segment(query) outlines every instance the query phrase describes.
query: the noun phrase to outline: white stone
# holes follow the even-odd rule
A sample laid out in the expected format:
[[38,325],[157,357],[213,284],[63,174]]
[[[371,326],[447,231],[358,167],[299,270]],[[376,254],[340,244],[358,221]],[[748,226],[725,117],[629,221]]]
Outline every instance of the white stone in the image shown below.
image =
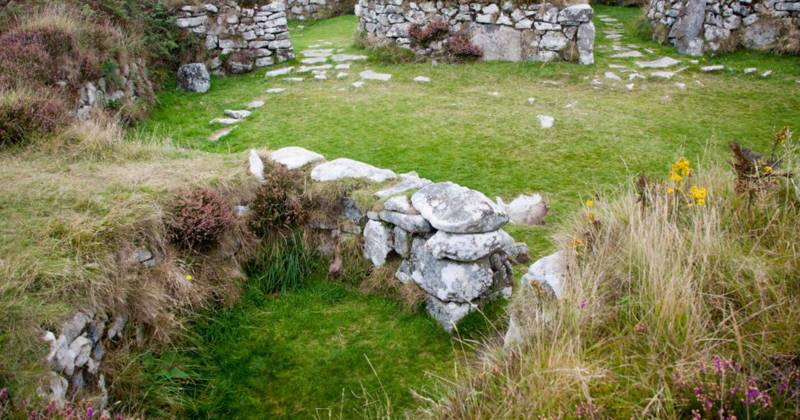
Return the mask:
[[752,74],[757,72],[757,68],[753,67],[748,67],[743,70],[744,74]]
[[229,109],[224,111],[224,115],[239,120],[244,119],[250,116],[251,115],[251,111],[243,110],[231,110]]
[[255,100],[257,101],[253,101],[247,104],[247,108],[250,109],[255,109],[263,107],[265,104],[265,102],[260,100]]
[[284,88],[270,88],[265,91],[265,92],[269,94],[279,94],[284,92],[287,90]]
[[534,105],[535,102],[535,98],[531,98],[533,97],[527,99],[527,104],[530,105]]
[[313,180],[321,182],[342,180],[348,178],[365,179],[374,182],[381,182],[397,178],[397,176],[393,171],[385,169],[381,169],[365,163],[345,158],[340,158],[329,162],[323,163],[312,169],[311,176]]
[[634,83],[629,83],[625,85],[625,89],[629,91],[632,91],[634,89],[635,85]]
[[432,183],[430,180],[421,178],[413,173],[408,174],[401,174],[401,182],[381,190],[375,193],[375,196],[379,198],[383,198],[402,193],[415,189],[421,188]]
[[346,70],[350,69],[351,65],[349,63],[346,63],[342,64],[336,64],[334,67],[335,70]]
[[502,199],[498,197],[497,202],[498,206],[504,210],[508,215],[511,223],[523,225],[540,225],[544,224],[544,219],[547,214],[549,209],[540,194],[525,195],[521,194],[508,204],[504,203]]
[[433,230],[429,222],[423,217],[417,214],[412,215],[390,211],[381,211],[379,214],[380,219],[386,222],[399,227],[411,233],[427,233]]
[[539,120],[540,126],[543,129],[548,129],[553,127],[554,123],[554,117],[547,115],[537,115],[537,119]]
[[392,75],[384,73],[378,73],[371,70],[366,70],[359,73],[359,74],[362,79],[369,80],[387,81],[391,79]]
[[636,51],[627,51],[619,53],[618,53],[611,56],[611,58],[638,58],[643,56],[642,52]]
[[270,159],[273,161],[283,165],[289,169],[292,170],[301,168],[311,163],[324,160],[324,156],[315,152],[306,149],[301,147],[289,146],[271,152]]
[[428,77],[424,76],[418,76],[413,79],[415,82],[422,83],[428,83],[432,80]]
[[239,123],[242,120],[235,118],[215,118],[210,121],[210,124],[215,124],[230,125]]
[[773,72],[772,70],[768,70],[763,72],[759,75],[763,78],[769,77]]
[[477,262],[460,262],[438,259],[433,256],[424,245],[424,240],[414,239],[412,246],[412,259],[414,266],[411,276],[415,283],[430,295],[443,302],[452,302],[469,303],[483,295],[491,287],[493,280],[493,274],[487,258]]
[[501,229],[496,231],[476,234],[455,234],[439,231],[426,241],[425,245],[430,253],[436,258],[441,259],[447,259],[455,261],[468,262],[476,261],[506,248],[514,243],[513,238]]
[[364,255],[377,267],[383,266],[386,262],[386,258],[391,252],[393,247],[392,232],[385,224],[374,220],[369,220],[364,228]]
[[713,72],[722,70],[726,67],[723,65],[711,65],[707,66],[703,66],[699,69],[704,72]]
[[444,302],[437,299],[429,295],[426,300],[426,309],[429,315],[435,320],[440,323],[446,332],[452,332],[455,328],[457,323],[472,311],[472,305],[468,303]]
[[387,211],[403,213],[408,214],[416,214],[417,212],[412,207],[408,196],[403,195],[399,195],[390,198],[383,203],[383,209]]
[[622,80],[618,75],[613,72],[609,71],[607,71],[606,73],[605,71],[604,77],[607,79],[615,81],[620,81]]
[[336,54],[331,57],[334,62],[360,61],[368,59],[366,55],[361,55],[341,54]]
[[364,82],[362,81],[357,81],[353,83],[352,84],[353,87],[359,89],[357,88],[362,88],[364,86]]
[[466,188],[450,182],[444,182],[425,186],[412,195],[411,201],[414,208],[436,229],[451,233],[481,233],[495,231],[508,222],[508,217],[502,209],[480,192]]
[[266,72],[266,77],[275,77],[288,74],[292,72],[294,69],[294,67],[287,67],[283,68],[269,71]]
[[250,173],[260,181],[264,181],[264,170],[265,166],[261,158],[255,150],[251,149],[249,152],[249,167]]
[[349,77],[349,73],[344,72],[340,72],[336,74],[336,78],[339,79],[343,79]]
[[532,282],[537,281],[540,285],[551,289],[555,295],[559,299],[563,296],[566,277],[566,254],[562,251],[560,251],[540,259],[530,266],[527,272],[522,278],[521,282],[523,286],[530,287]]
[[670,57],[662,57],[656,60],[648,61],[636,61],[635,63],[638,67],[643,68],[664,68],[673,66],[680,63],[679,61],[674,59]]
[[301,64],[308,65],[323,63],[328,59],[325,57],[308,57],[310,58],[305,58],[301,60]]

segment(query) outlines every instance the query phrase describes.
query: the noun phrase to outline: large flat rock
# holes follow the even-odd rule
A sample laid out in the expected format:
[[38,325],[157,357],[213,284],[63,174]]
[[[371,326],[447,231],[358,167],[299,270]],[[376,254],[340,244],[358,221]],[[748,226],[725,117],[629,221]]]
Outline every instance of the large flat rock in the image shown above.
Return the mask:
[[317,166],[312,170],[311,175],[313,180],[322,182],[331,181],[336,181],[349,178],[363,179],[374,182],[381,182],[397,178],[397,176],[392,170],[383,169],[361,162],[345,158],[340,158],[329,162],[323,163]]
[[444,302],[450,302],[469,303],[483,295],[493,284],[493,274],[490,263],[487,259],[475,262],[461,262],[439,259],[435,257],[420,239],[415,239],[412,245],[412,257],[414,269],[411,275],[413,281],[429,294]]
[[429,185],[422,188],[411,196],[412,205],[436,229],[451,233],[482,233],[494,231],[503,226],[509,219],[505,212],[483,194],[477,191],[463,187],[451,182],[444,182]]
[[464,262],[471,262],[479,260],[513,245],[515,240],[503,230],[498,230],[493,232],[474,234],[455,234],[439,231],[426,241],[425,245],[433,256],[440,259],[447,259]]
[[324,160],[324,156],[315,152],[306,149],[301,147],[290,146],[274,151],[270,155],[270,159],[285,166],[291,170],[301,168],[311,163]]

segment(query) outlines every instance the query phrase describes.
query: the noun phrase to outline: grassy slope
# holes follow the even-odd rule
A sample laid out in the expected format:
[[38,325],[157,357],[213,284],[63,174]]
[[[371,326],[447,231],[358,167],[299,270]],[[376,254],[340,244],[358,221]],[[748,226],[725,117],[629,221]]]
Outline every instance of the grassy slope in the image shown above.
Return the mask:
[[[636,90],[628,92],[620,84],[593,90],[588,81],[607,70],[610,41],[598,36],[597,66],[529,63],[482,63],[458,66],[421,64],[387,65],[376,63],[354,65],[347,79],[292,84],[278,80],[265,80],[262,73],[214,80],[212,91],[202,97],[170,90],[160,96],[160,104],[143,129],[168,134],[179,143],[215,152],[237,151],[251,147],[304,146],[332,158],[346,156],[400,171],[414,170],[433,180],[451,180],[496,195],[510,196],[524,192],[544,192],[549,197],[554,213],[550,221],[559,221],[593,191],[617,184],[628,174],[660,171],[678,155],[717,160],[725,155],[727,143],[733,139],[758,139],[764,133],[800,121],[800,59],[744,52],[703,61],[724,63],[738,70],[738,74],[703,74],[692,68],[679,77],[688,85],[685,91],[676,90],[672,81],[638,81]],[[293,40],[297,51],[319,40],[331,40],[338,46],[351,46],[355,17],[347,16],[312,24],[300,31],[293,27]],[[206,123],[227,108],[239,107],[261,95],[268,103],[229,137],[215,144],[204,139],[216,129]],[[675,56],[672,50],[635,37],[637,10],[597,6],[598,12],[620,17],[627,24],[627,40]],[[550,229],[516,229],[516,235],[532,244],[535,256],[550,249]],[[390,83],[370,82],[360,91],[349,86],[365,67],[394,74]],[[769,79],[741,75],[741,69],[752,66],[776,71]],[[549,114],[557,118],[554,129],[539,130],[536,114]],[[262,95],[263,89],[276,86],[289,87],[283,95]],[[411,81],[417,75],[429,75],[433,82],[424,86]],[[527,97],[537,98],[534,106],[526,105]],[[488,96],[489,91],[499,91],[500,97]],[[597,22],[598,34],[602,34],[603,23]]]

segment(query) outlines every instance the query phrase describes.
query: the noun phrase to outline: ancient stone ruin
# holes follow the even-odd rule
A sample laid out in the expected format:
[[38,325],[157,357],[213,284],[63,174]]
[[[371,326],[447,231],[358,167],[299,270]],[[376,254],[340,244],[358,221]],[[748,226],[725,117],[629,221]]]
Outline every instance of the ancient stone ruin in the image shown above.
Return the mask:
[[800,54],[800,0],[775,0],[763,1],[741,0],[650,0],[647,17],[653,29],[653,37],[660,42],[668,42],[676,47],[680,53],[697,56],[706,52],[731,51],[740,46],[758,50],[768,50],[786,53]]
[[298,20],[313,20],[326,18],[348,13],[352,13],[352,2],[345,0],[283,0],[288,18]]
[[459,40],[453,38],[453,34],[465,34],[474,46],[479,49],[484,60],[531,61],[544,61],[561,60],[590,64],[594,63],[593,48],[595,29],[592,21],[593,9],[587,4],[559,7],[552,3],[472,3],[448,1],[426,2],[421,3],[399,0],[359,0],[355,10],[359,20],[358,30],[369,43],[395,45],[412,49],[420,56],[436,56],[454,48]]
[[202,38],[207,58],[206,63],[211,71],[217,73],[244,73],[259,68],[286,61],[294,57],[294,52],[289,36],[284,3],[276,2],[261,6],[243,7],[233,0],[217,1],[198,6],[190,5],[181,7],[176,23],[179,27],[191,32]]

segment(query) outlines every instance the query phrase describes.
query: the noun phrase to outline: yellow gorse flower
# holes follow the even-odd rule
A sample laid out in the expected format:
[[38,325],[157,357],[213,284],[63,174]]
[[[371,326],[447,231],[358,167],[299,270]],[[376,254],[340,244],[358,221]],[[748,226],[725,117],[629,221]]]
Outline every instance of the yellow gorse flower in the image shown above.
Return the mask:
[[689,194],[694,201],[694,205],[703,206],[705,203],[707,195],[707,191],[705,187],[692,186],[690,189]]
[[690,161],[684,157],[680,157],[671,167],[670,176],[670,180],[674,182],[680,182],[691,174],[691,170]]
[[193,280],[193,276],[188,274],[185,277],[185,278],[187,281],[191,281]]
[[791,139],[792,135],[792,133],[787,126],[784,126],[780,131],[776,132],[773,136],[776,144],[779,145],[783,145],[787,140]]
[[585,203],[586,207],[589,208],[589,209],[594,208],[594,201],[591,199],[587,199]]

